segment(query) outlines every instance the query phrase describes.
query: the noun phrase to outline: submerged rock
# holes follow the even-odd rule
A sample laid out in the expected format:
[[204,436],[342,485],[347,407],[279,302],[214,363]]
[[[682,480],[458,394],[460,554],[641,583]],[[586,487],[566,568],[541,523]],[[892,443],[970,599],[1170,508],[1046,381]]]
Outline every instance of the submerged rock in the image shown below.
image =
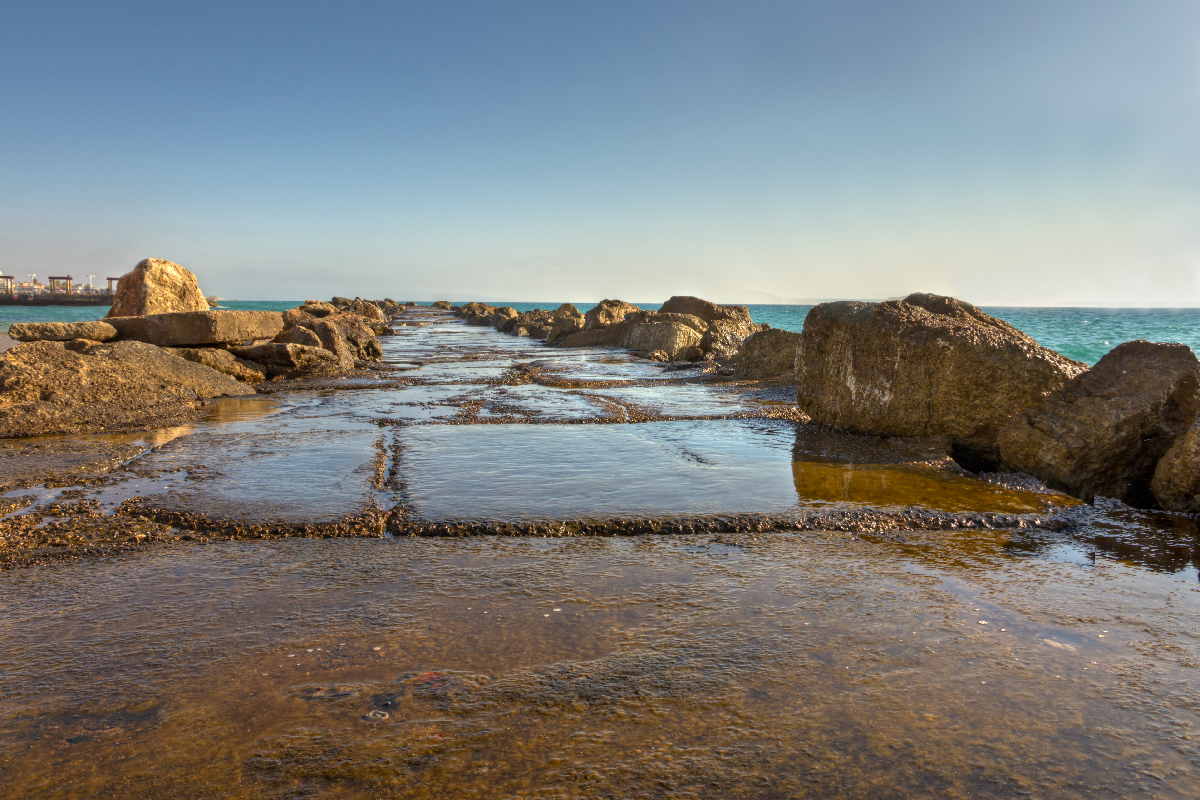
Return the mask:
[[820,304],[809,312],[798,344],[795,362],[798,404],[815,422],[854,433],[912,436],[948,435],[952,437],[958,462],[973,470],[993,469],[999,461],[998,432],[1014,414],[1034,404],[1084,370],[1085,366],[1039,345],[1031,337],[971,305],[953,298],[915,293],[903,300],[872,303],[850,301]]
[[796,353],[800,337],[799,333],[775,329],[766,329],[752,334],[743,340],[734,357],[736,375],[741,378],[755,380],[782,378],[794,379]]
[[181,347],[239,343],[251,340],[273,338],[284,329],[283,316],[277,311],[218,310],[155,314],[144,316],[107,318],[106,322],[116,329],[121,339],[145,342],[163,347]]
[[77,339],[86,339],[94,341],[106,341],[116,338],[118,334],[116,328],[104,321],[85,321],[72,323],[60,322],[28,323],[15,323],[10,326],[9,337],[21,342],[38,341],[69,341]]
[[1191,479],[1187,477],[1190,448],[1186,435],[1200,407],[1200,361],[1187,345],[1137,341],[1120,344],[1093,366],[1032,407],[1014,415],[1000,433],[999,444],[1005,470],[1030,474],[1052,487],[1090,502],[1097,495],[1118,499],[1136,507],[1149,508],[1157,504],[1151,484],[1158,465],[1181,436],[1184,440],[1162,469],[1159,487],[1170,504],[1186,503],[1178,495]]
[[193,416],[203,400],[220,396],[254,395],[253,389],[214,369],[184,359],[151,344],[135,342],[97,343],[78,353],[57,342],[41,341],[18,345],[0,356],[0,438],[119,429],[142,429],[180,424]]
[[207,311],[210,306],[199,288],[195,275],[180,265],[164,259],[148,258],[138,263],[134,269],[119,279],[112,306],[106,317],[129,317],[176,312]]

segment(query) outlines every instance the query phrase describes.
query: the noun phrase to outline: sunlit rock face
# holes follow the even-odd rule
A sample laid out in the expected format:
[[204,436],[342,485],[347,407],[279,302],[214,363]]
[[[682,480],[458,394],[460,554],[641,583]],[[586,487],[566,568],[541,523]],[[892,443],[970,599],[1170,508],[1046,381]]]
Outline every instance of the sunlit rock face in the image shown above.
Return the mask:
[[[1157,505],[1151,483],[1158,463],[1192,424],[1200,403],[1196,393],[1200,382],[1200,362],[1187,345],[1137,341],[1121,344],[1084,372],[1031,408],[1015,416],[1001,432],[999,441],[1005,468],[1034,475],[1048,485],[1089,501],[1096,495],[1117,499],[1139,508]],[[1165,467],[1158,483],[1165,496],[1175,496],[1185,481],[1188,447],[1184,442]]]
[[209,304],[200,290],[196,277],[193,273],[178,264],[164,259],[148,258],[138,263],[134,269],[120,278],[112,306],[107,317],[125,317],[185,311],[208,311]]
[[903,300],[874,303],[847,301],[817,305],[808,315],[796,350],[796,376],[799,407],[816,422],[851,432],[900,436],[946,435],[952,439],[959,462],[973,469],[993,468],[998,462],[997,434],[1009,418],[1060,387],[1087,367],[1039,345],[1034,339],[971,305],[952,298],[915,293]]

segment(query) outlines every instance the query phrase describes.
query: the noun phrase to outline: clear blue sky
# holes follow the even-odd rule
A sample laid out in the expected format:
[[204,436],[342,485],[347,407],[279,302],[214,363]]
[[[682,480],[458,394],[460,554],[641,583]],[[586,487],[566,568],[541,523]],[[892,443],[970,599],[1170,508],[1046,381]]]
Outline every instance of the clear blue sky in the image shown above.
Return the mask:
[[9,273],[120,275],[145,255],[171,258],[196,272],[205,291],[239,299],[363,296],[655,301],[680,292],[743,303],[778,298],[879,298],[920,290],[951,293],[981,304],[1200,305],[1200,3],[1147,1],[787,2],[303,2],[0,3],[0,268]]

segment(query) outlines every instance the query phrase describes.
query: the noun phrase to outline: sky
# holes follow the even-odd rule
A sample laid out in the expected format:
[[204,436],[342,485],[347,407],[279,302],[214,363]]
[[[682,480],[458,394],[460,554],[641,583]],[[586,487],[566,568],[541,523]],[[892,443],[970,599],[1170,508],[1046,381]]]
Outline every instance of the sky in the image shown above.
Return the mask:
[[921,291],[950,294],[980,305],[1200,306],[1200,2],[838,0],[438,2],[21,2],[0,2],[0,272],[117,277],[147,255],[171,259],[196,272],[203,290],[230,299],[297,299],[333,296],[595,302],[606,297],[646,303],[689,293],[726,303],[885,298]]

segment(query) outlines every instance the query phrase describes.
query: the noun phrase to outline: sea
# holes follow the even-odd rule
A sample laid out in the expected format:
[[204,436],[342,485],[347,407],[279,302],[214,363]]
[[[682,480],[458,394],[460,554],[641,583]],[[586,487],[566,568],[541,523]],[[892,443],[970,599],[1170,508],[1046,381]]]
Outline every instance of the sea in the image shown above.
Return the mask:
[[[1200,353],[1200,308],[1165,308],[983,307],[983,311],[1006,321],[1034,338],[1041,344],[1079,361],[1092,364],[1116,346],[1124,342],[1139,339],[1162,342],[1182,342]],[[106,307],[68,307],[50,306],[28,307],[0,306],[0,333],[16,322],[79,321],[98,319],[108,312]],[[784,330],[800,331],[811,305],[749,305],[753,321]],[[221,308],[282,311],[300,305],[302,301],[221,301]],[[559,303],[511,302],[494,305],[509,305],[522,312],[539,308],[554,309]],[[649,310],[660,308],[660,303],[636,303],[642,308]],[[578,309],[585,313],[594,304],[575,303]]]

